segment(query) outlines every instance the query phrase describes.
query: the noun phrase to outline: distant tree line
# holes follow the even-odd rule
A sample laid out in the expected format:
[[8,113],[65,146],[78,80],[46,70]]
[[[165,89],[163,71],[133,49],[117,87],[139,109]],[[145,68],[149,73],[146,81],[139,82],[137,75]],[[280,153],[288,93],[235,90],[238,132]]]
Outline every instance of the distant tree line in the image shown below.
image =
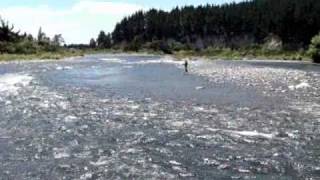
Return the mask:
[[100,33],[97,42],[97,46],[104,47],[120,47],[135,50],[145,47],[155,49],[159,48],[164,50],[169,48],[180,49],[201,49],[209,47],[218,47],[235,49],[250,46],[269,44],[274,45],[278,48],[296,50],[301,48],[306,49],[310,43],[312,37],[316,35],[320,29],[320,0],[251,0],[238,3],[233,3],[221,5],[188,6],[179,8],[175,8],[168,12],[162,10],[152,9],[145,12],[139,11],[128,17],[126,17],[116,25],[114,30],[111,34]]

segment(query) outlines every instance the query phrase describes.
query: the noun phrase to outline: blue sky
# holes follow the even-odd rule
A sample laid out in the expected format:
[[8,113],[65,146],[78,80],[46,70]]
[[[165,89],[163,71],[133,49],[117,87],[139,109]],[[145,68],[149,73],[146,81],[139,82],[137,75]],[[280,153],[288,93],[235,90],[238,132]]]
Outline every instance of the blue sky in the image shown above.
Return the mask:
[[107,32],[112,32],[114,25],[124,17],[140,9],[146,10],[150,8],[160,8],[165,10],[169,10],[176,6],[208,4],[217,4],[228,3],[241,0],[119,0],[115,1],[95,0],[0,0],[0,16],[14,24],[17,30],[20,29],[29,33],[36,35],[39,28],[41,26],[48,36],[52,37],[55,34],[62,34],[67,43],[87,43],[92,37],[96,37],[100,30],[104,30]]

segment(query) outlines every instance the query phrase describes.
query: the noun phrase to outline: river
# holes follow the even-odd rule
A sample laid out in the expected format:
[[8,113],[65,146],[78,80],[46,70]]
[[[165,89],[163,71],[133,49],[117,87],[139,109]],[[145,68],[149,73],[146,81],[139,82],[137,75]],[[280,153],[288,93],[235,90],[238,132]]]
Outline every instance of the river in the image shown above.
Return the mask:
[[301,62],[261,61],[212,61],[200,60],[190,62],[190,73],[185,73],[182,64],[169,57],[161,56],[114,54],[100,54],[60,61],[8,62],[0,64],[0,179],[260,179],[290,180],[295,179],[320,179],[320,66]]

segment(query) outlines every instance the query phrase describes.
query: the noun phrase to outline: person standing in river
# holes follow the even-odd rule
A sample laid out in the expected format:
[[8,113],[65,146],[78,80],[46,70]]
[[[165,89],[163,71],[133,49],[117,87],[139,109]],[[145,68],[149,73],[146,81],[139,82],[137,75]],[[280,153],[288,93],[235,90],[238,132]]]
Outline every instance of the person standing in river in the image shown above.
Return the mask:
[[188,73],[188,60],[185,60],[184,64],[185,68],[185,72]]

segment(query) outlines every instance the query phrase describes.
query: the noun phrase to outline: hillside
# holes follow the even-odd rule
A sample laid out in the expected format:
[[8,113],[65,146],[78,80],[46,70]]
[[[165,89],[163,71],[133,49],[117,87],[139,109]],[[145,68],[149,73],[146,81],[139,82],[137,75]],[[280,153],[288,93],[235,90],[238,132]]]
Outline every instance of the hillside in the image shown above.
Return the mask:
[[130,16],[125,18],[117,24],[112,34],[112,38],[115,46],[133,50],[139,49],[143,46],[149,48],[155,48],[158,46],[167,46],[174,50],[189,49],[204,49],[209,47],[218,48],[229,48],[233,49],[259,47],[263,47],[271,49],[298,50],[307,48],[312,37],[318,33],[320,29],[320,1],[316,0],[253,0],[244,2],[220,5],[214,5],[177,7],[168,12],[161,10],[152,9],[146,12],[140,11]]

